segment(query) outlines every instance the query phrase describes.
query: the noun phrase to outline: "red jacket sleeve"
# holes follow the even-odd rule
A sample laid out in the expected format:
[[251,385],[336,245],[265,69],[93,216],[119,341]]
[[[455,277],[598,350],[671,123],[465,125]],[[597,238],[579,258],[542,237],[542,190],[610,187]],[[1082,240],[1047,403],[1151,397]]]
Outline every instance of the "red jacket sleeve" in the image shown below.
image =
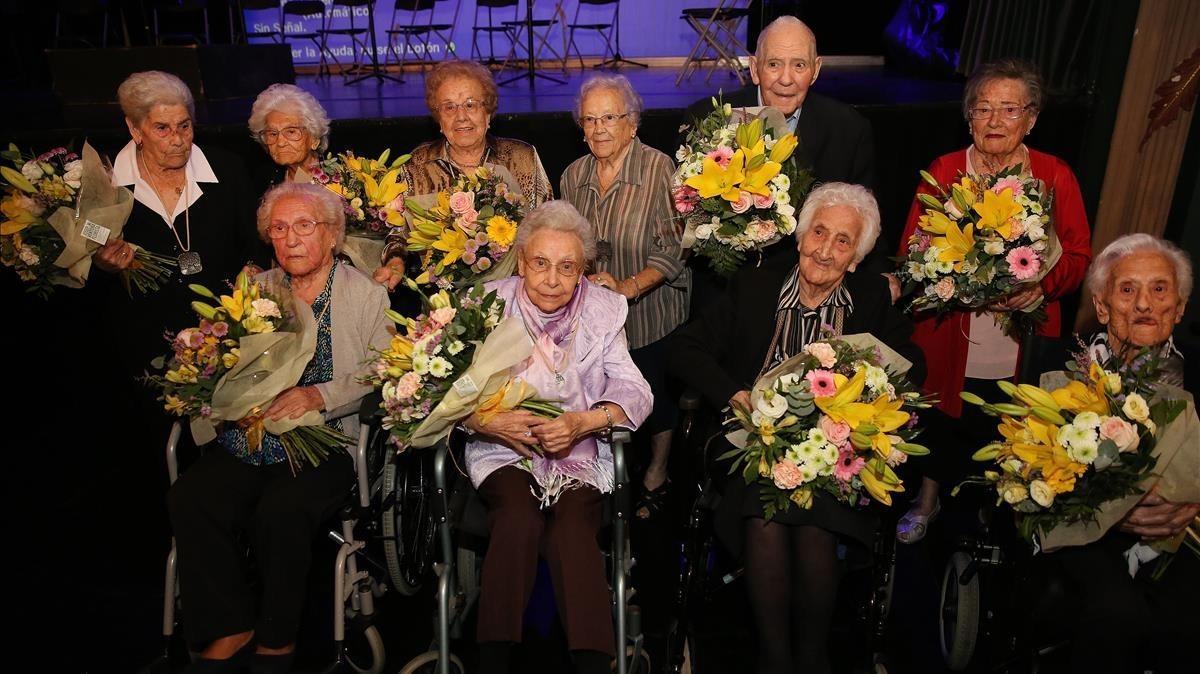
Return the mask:
[[1077,180],[1068,165],[1056,158],[1052,158],[1053,168],[1048,184],[1054,193],[1052,222],[1062,248],[1062,256],[1053,268],[1040,283],[1048,299],[1054,300],[1078,290],[1082,282],[1091,258],[1090,229]]
[[[907,256],[909,238],[914,234],[920,218],[924,213],[926,208],[915,196],[921,194],[935,194],[934,188],[923,180],[919,180],[905,225],[904,230],[899,242],[897,256]],[[936,158],[926,170],[941,184],[945,185],[953,181],[957,176],[957,172],[947,158],[953,154]]]

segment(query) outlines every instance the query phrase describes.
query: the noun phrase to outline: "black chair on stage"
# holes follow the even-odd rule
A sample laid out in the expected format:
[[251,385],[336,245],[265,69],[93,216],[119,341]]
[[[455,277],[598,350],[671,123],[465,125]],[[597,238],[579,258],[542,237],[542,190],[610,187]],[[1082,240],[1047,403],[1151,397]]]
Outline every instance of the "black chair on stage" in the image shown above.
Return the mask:
[[[534,18],[530,21],[521,18],[504,22],[513,35],[512,48],[506,61],[519,57],[516,53],[518,49],[528,50],[528,36],[523,32],[531,29],[536,47],[534,58],[535,63],[543,59],[543,55],[547,50],[552,54],[554,59],[561,62],[563,73],[567,72],[567,44],[565,34],[561,52],[550,41],[550,36],[553,31],[560,23],[565,21],[565,14],[562,8],[563,0],[558,0],[548,17],[540,18]],[[536,12],[537,0],[528,0],[532,4],[531,11]]]
[[704,80],[707,84],[713,75],[721,67],[728,68],[743,86],[746,80],[740,58],[748,52],[745,43],[737,34],[750,15],[749,0],[721,0],[716,7],[684,8],[680,16],[697,35],[696,43],[682,66],[676,81],[677,85],[687,78],[705,62],[712,64],[712,68]]
[[[343,77],[349,79],[364,69],[363,57],[368,54],[370,47],[368,43],[373,26],[368,25],[367,14],[367,6],[373,4],[375,0],[331,0],[330,5],[330,15],[326,22],[326,26],[318,31],[321,37],[321,42],[329,52],[329,37],[344,37],[349,39],[353,54],[353,59],[350,66],[342,68]],[[344,13],[348,18],[348,23],[337,27],[332,27],[336,14]],[[361,18],[358,12],[361,8]]]
[[[444,0],[395,0],[390,27],[386,32],[388,36],[388,62],[395,62],[402,72],[409,54],[414,54],[421,66],[432,65],[434,51],[440,51],[441,47],[429,44],[433,38],[440,39],[448,52],[456,58],[457,54],[452,35],[462,3],[455,1],[452,15],[446,10],[438,11]],[[401,22],[405,15],[410,19],[407,24]]]
[[[509,24],[517,21],[519,0],[476,0],[474,20],[472,28],[472,44],[471,59],[479,61],[488,67],[497,66],[502,70],[508,66],[509,58],[513,52],[513,45],[516,39]],[[496,57],[495,39],[498,34],[509,44],[505,59],[501,60]],[[488,50],[487,60],[483,60],[483,54],[479,44],[480,33],[486,34]],[[481,18],[481,13],[486,17],[486,24]],[[511,8],[511,18],[508,15]]]
[[[568,59],[571,49],[576,54],[581,70],[586,67],[576,41],[576,31],[592,33],[604,41],[604,50],[601,55],[602,61],[601,65],[618,58],[618,50],[614,40],[619,32],[620,0],[579,0],[574,19],[568,25]],[[594,18],[587,21],[588,16],[597,17],[597,8],[607,6],[612,11],[607,19]],[[581,17],[585,5],[591,8]]]
[[[72,45],[90,48],[108,46],[110,3],[106,0],[57,0],[55,10],[55,25],[53,39],[51,43],[54,48],[61,48],[65,45]],[[26,3],[5,3],[5,16],[9,19],[9,14],[16,11],[19,6]],[[89,28],[88,34],[76,32],[79,28]],[[94,35],[93,31],[98,22],[100,29],[98,35]]]
[[[333,74],[327,57],[333,57],[328,52],[322,31],[327,28],[328,22],[325,3],[320,0],[289,0],[281,6],[281,38],[283,43],[291,45],[293,41],[310,41],[319,55],[318,77]],[[309,28],[309,22],[319,18],[320,28]],[[302,28],[295,31],[289,30],[290,25],[297,25]],[[335,64],[341,65],[333,58]]]
[[[284,21],[282,13],[282,4],[277,0],[238,0],[237,15],[241,29],[239,38],[242,43],[249,43],[249,39],[269,39],[278,44],[282,39],[282,29]],[[269,23],[253,30],[245,24],[245,11],[267,11],[274,10],[274,19],[277,23],[278,29]]]
[[[152,24],[152,42],[156,45],[160,46],[168,42],[203,44],[212,44],[207,0],[156,0],[151,4]],[[189,30],[181,30],[181,24],[189,14],[201,20],[202,33]],[[160,24],[164,19],[176,29],[171,32],[164,32]]]

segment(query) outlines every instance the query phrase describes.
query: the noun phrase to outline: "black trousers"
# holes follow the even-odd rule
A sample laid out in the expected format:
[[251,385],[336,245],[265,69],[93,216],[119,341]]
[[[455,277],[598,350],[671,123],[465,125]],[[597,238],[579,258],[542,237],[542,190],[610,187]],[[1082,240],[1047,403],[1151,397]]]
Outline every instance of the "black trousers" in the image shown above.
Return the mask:
[[1151,667],[1158,674],[1171,674],[1195,671],[1195,641],[1200,632],[1200,561],[1194,553],[1182,547],[1159,580],[1151,578],[1160,560],[1142,566],[1136,578],[1130,576],[1122,552],[1136,540],[1121,533],[1111,533],[1099,541],[1085,546],[1057,551],[1047,556],[1060,562],[1073,603],[1079,612],[1070,623],[1075,627],[1071,647],[1071,671],[1075,673],[1109,672],[1113,674],[1140,673]]
[[[185,471],[167,494],[168,510],[176,539],[186,638],[197,648],[218,638],[254,629],[258,644],[275,649],[294,643],[304,602],[313,538],[321,524],[342,504],[353,482],[353,462],[347,453],[335,452],[318,467],[307,466],[294,477],[286,462],[268,466],[255,466],[243,462],[219,448],[212,448]],[[246,566],[245,541],[250,544],[259,574],[260,597],[254,597]]]

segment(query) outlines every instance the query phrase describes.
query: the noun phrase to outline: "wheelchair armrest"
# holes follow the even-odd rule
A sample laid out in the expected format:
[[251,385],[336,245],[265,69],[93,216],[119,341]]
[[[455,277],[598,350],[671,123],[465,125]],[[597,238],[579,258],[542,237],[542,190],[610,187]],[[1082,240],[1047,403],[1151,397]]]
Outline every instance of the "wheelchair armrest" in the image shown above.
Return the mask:
[[179,473],[177,449],[178,443],[182,433],[182,423],[176,420],[172,425],[167,442],[165,451],[166,455],[166,461],[169,478],[169,484],[174,484],[178,478]]
[[632,434],[629,429],[621,427],[614,427],[611,433],[611,449],[613,453],[614,465],[614,515],[621,519],[628,519],[632,509],[632,495],[629,486],[629,470],[626,457],[625,446],[632,441]]
[[678,406],[681,411],[697,411],[703,404],[703,399],[699,391],[688,388],[681,394]]
[[362,398],[358,411],[359,419],[360,423],[364,425],[372,425],[380,423],[383,415],[382,402],[382,394],[380,390],[373,390]]

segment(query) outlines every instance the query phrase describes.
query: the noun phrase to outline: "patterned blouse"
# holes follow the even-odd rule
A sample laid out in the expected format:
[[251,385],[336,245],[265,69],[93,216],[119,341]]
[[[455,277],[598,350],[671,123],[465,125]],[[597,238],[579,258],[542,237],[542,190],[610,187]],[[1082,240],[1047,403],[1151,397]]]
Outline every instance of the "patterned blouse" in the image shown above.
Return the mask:
[[797,264],[781,289],[777,306],[776,326],[761,373],[800,353],[807,344],[821,340],[824,333],[841,336],[845,319],[853,313],[854,307],[850,293],[841,282],[817,308],[810,308],[804,305],[801,299],[799,281],[799,267]]
[[[331,295],[334,276],[339,265],[335,263],[331,269],[324,289],[311,306],[318,328],[316,349],[297,386],[310,386],[331,381],[333,377],[333,360],[331,330]],[[252,465],[265,466],[287,461],[287,456],[278,436],[265,432],[259,451],[250,452],[245,431],[235,425],[230,426],[219,435],[219,442],[227,451],[244,462]],[[331,420],[326,424],[340,432],[340,420]],[[290,287],[291,276],[285,277]]]

